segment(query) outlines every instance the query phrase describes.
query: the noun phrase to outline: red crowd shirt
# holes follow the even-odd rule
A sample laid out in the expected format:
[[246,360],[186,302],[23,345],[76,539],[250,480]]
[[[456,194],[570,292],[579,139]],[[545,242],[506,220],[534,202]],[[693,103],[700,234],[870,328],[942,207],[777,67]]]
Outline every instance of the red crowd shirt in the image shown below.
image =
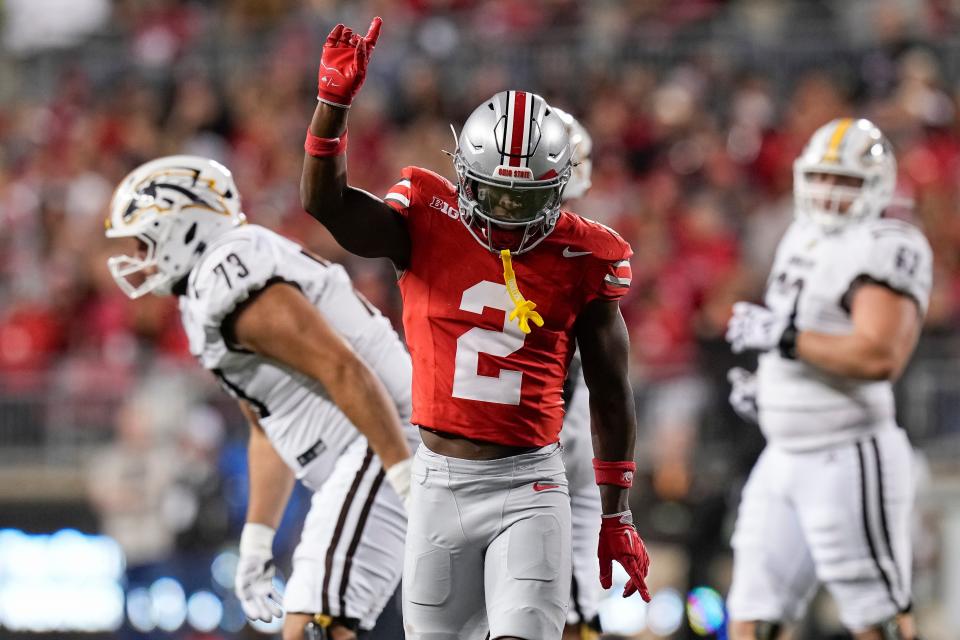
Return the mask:
[[525,336],[508,314],[514,308],[506,289],[501,258],[479,244],[459,218],[456,187],[446,179],[425,169],[406,167],[399,182],[385,195],[385,202],[405,218],[411,239],[411,261],[399,281],[403,304],[403,323],[413,363],[413,422],[446,433],[510,446],[537,447],[557,442],[563,419],[562,387],[575,345],[574,322],[586,304],[596,299],[617,300],[627,292],[631,280],[629,244],[609,228],[563,210],[554,231],[536,247],[512,258],[518,288],[526,299],[534,302],[545,323]]

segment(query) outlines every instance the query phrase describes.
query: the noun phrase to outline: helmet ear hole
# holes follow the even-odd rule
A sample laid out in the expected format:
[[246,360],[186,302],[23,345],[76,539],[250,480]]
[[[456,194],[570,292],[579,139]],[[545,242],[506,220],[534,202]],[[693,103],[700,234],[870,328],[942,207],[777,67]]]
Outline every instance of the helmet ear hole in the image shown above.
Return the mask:
[[190,244],[194,238],[196,234],[197,228],[197,224],[195,221],[190,227],[185,235],[184,240],[184,244]]

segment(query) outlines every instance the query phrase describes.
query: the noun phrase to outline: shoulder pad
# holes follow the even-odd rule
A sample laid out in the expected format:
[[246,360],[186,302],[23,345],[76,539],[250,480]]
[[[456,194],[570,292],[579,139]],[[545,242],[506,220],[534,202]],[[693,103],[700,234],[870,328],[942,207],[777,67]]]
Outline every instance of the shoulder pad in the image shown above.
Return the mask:
[[262,289],[277,272],[277,257],[268,234],[259,232],[258,228],[252,226],[238,229],[208,250],[191,272],[186,294],[190,304],[206,323],[218,325],[225,317],[254,292]]
[[878,220],[870,223],[865,230],[864,244],[860,250],[863,254],[861,275],[892,289],[915,300],[922,313],[926,311],[932,284],[932,249],[920,229],[908,223],[898,220]]
[[449,180],[439,174],[428,169],[412,166],[407,166],[401,172],[402,177],[411,181],[411,185],[416,189],[437,190],[447,191],[451,193],[456,193],[456,186]]
[[569,216],[572,226],[570,241],[573,248],[584,251],[589,251],[598,259],[602,261],[614,261],[626,259],[634,254],[628,242],[621,237],[615,230],[601,223],[590,220],[568,211],[563,211],[562,216]]

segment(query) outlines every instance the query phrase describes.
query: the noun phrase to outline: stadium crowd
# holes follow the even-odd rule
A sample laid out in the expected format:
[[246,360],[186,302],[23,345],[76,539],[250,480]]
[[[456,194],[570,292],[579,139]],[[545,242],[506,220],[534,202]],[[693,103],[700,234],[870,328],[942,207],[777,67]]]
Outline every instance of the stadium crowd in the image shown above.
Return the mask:
[[[527,87],[578,117],[593,137],[593,188],[574,210],[616,228],[633,246],[634,285],[623,307],[632,337],[632,371],[657,495],[684,498],[691,490],[690,462],[699,429],[716,429],[703,415],[735,421],[726,406],[725,370],[733,361],[721,338],[733,300],[760,297],[777,240],[792,218],[792,162],[814,129],[833,118],[851,114],[869,117],[891,137],[899,159],[898,206],[890,213],[922,224],[936,252],[935,286],[926,329],[928,335],[951,334],[960,314],[960,218],[953,209],[960,195],[960,43],[946,38],[960,21],[957,3],[869,1],[843,3],[692,0],[577,2],[570,0],[243,1],[229,2],[159,0],[114,3],[108,24],[92,31],[87,46],[39,52],[19,33],[20,50],[7,50],[0,65],[7,89],[0,90],[0,372],[6,394],[53,392],[65,403],[131,395],[146,372],[188,371],[211,394],[215,383],[194,372],[173,299],[144,298],[130,305],[107,273],[103,220],[113,187],[133,166],[156,156],[174,153],[210,155],[233,169],[249,219],[298,239],[325,256],[348,266],[359,289],[396,321],[400,312],[390,265],[349,256],[301,209],[298,188],[304,134],[322,37],[334,21],[364,23],[372,14],[384,15],[384,32],[362,97],[352,109],[349,153],[354,183],[383,195],[405,165],[416,164],[452,175],[450,130],[481,100],[504,88]],[[52,78],[38,74],[52,58],[63,71]]]

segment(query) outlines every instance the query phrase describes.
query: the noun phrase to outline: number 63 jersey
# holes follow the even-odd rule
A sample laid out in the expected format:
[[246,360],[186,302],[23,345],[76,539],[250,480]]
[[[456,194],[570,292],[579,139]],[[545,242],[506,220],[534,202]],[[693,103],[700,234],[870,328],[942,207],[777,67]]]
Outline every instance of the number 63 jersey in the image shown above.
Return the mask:
[[[851,302],[856,288],[864,284],[880,285],[912,300],[921,316],[926,313],[932,280],[932,254],[927,240],[916,227],[895,219],[878,219],[847,225],[833,233],[826,233],[814,222],[796,220],[787,231],[778,248],[765,295],[765,306],[786,315],[793,314],[798,329],[839,335],[852,333]],[[769,442],[786,449],[803,450],[832,446],[895,425],[892,385],[889,381],[865,381],[836,376],[799,360],[785,359],[774,349],[760,356],[758,375],[758,404],[761,429]]]
[[459,218],[456,188],[445,178],[424,169],[408,167],[383,200],[405,218],[411,241],[411,259],[399,282],[404,304],[403,322],[413,362],[413,423],[463,437],[517,447],[538,447],[557,442],[563,418],[563,383],[574,349],[573,328],[578,314],[593,300],[617,300],[627,292],[630,282],[630,246],[612,230],[564,210],[553,232],[531,250],[511,258],[519,290],[526,299],[534,303],[545,324],[524,335],[508,314],[514,307],[506,288],[502,258],[479,244]]
[[252,295],[275,283],[286,283],[299,289],[337,333],[341,335],[376,374],[391,396],[404,423],[410,418],[410,357],[389,321],[356,291],[343,267],[308,254],[299,245],[261,226],[245,225],[228,231],[209,245],[189,275],[186,293],[180,297],[181,318],[189,340],[190,350],[203,367],[213,372],[230,395],[248,403],[259,415],[259,422],[280,456],[306,486],[318,490],[337,457],[361,435],[338,408],[320,382],[278,362],[242,348],[231,340],[229,319]]

